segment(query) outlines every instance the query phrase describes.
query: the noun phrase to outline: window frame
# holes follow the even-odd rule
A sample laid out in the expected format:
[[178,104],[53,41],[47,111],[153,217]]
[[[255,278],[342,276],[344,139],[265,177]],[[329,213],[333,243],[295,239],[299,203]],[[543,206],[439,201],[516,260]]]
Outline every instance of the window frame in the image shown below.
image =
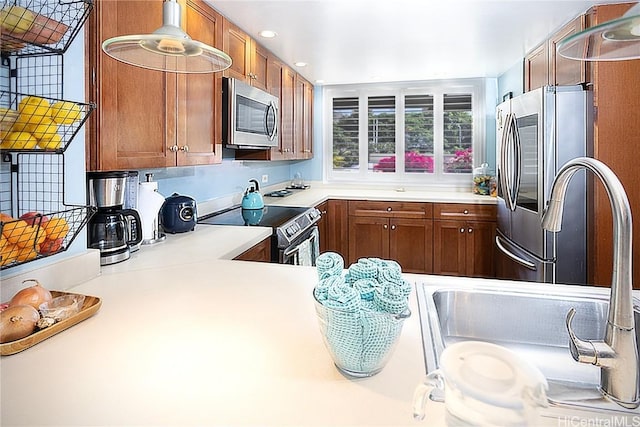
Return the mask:
[[[472,94],[472,141],[473,159],[472,170],[486,161],[485,84],[484,79],[453,79],[448,80],[340,85],[323,86],[323,159],[323,173],[325,181],[331,183],[362,183],[406,185],[467,189],[472,186],[472,173],[443,173],[444,146],[443,133],[444,114],[443,98],[445,94]],[[434,173],[418,173],[404,172],[405,129],[404,112],[404,95],[421,95],[419,94],[434,95]],[[368,97],[396,95],[396,172],[375,172],[368,170]],[[333,170],[333,98],[358,97],[359,121],[358,131],[359,147],[359,168],[355,170]]]

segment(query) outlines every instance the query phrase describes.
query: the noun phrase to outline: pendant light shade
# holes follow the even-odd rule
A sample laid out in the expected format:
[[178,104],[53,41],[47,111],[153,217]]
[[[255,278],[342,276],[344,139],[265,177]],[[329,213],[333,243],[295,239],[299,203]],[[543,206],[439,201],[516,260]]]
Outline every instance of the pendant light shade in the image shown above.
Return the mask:
[[585,30],[568,37],[560,42],[557,47],[557,53],[567,58],[588,61],[608,61],[640,59],[640,2],[628,10],[621,18],[609,21]]
[[227,54],[204,43],[192,40],[180,27],[180,5],[174,0],[165,0],[163,4],[163,26],[150,34],[144,35],[128,35],[115,37],[105,40],[102,44],[103,51],[110,56],[119,61],[143,68],[176,73],[208,73],[221,71],[229,67],[232,63],[231,59]]

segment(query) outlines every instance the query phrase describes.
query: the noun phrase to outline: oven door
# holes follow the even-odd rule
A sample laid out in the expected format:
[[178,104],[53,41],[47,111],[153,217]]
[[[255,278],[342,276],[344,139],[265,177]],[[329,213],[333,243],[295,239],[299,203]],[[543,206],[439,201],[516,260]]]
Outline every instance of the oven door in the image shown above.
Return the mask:
[[282,264],[286,264],[306,266],[315,266],[315,261],[319,254],[319,232],[317,226],[313,226],[288,247],[279,250],[279,257],[278,262]]

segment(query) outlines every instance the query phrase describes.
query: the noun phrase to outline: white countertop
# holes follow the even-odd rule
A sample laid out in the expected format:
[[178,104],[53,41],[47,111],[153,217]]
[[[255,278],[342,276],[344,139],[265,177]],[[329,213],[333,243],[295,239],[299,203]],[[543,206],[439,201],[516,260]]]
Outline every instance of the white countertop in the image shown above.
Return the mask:
[[[407,426],[444,424],[444,405],[430,401],[425,421],[413,421],[411,403],[413,392],[426,373],[415,293],[410,299],[411,317],[406,321],[397,347],[386,367],[373,378],[349,379],[338,372],[324,346],[316,318],[311,292],[317,280],[315,268],[229,260],[269,235],[269,229],[257,227],[198,226],[194,232],[168,236],[165,242],[142,248],[127,261],[103,268],[100,275],[67,290],[101,298],[102,306],[94,316],[24,351],[0,358],[0,425],[7,426],[165,425],[170,426]],[[478,282],[473,279],[407,274],[407,281],[446,284]],[[313,206],[313,189],[303,192]],[[557,420],[546,419],[548,425],[559,425]]]
[[[487,196],[476,195],[470,192],[441,191],[426,189],[403,188],[402,191],[395,189],[348,185],[343,186],[327,185],[320,183],[311,183],[310,188],[303,190],[291,190],[293,194],[283,197],[265,197],[265,204],[270,204],[286,206],[314,206],[328,199],[367,200],[395,201],[446,203],[461,203],[496,204],[496,198]],[[285,185],[270,187],[270,191],[284,188]]]
[[[315,268],[211,259],[142,269],[128,268],[123,272],[109,272],[76,287],[70,291],[101,297],[102,306],[96,315],[22,352],[1,358],[1,425],[111,425],[205,425],[209,426],[250,425],[271,426],[294,425],[386,425],[390,426],[415,425],[411,413],[411,400],[414,389],[425,372],[415,298],[412,302],[413,314],[405,325],[395,353],[383,371],[372,378],[355,380],[344,377],[337,371],[324,347],[317,323],[311,292],[316,280]],[[178,252],[187,242],[175,245]]]

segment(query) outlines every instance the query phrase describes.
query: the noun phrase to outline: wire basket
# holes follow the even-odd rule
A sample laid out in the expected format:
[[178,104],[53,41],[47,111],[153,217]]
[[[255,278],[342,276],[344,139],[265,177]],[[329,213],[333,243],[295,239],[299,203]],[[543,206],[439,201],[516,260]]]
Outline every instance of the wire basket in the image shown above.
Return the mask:
[[9,268],[24,263],[66,251],[80,231],[95,212],[96,208],[89,206],[71,206],[66,210],[48,213],[31,212],[21,215],[21,218],[14,218],[4,214],[0,214],[0,261],[1,269]]
[[61,99],[0,91],[0,149],[16,152],[51,151],[52,152],[63,153],[85,122],[96,105],[70,101],[66,101]]
[[3,0],[0,10],[0,51],[6,55],[37,55],[50,52],[57,53],[64,53],[77,34],[88,17],[94,5],[91,0],[62,1],[36,0]]
[[314,292],[314,300],[320,328],[324,343],[338,369],[349,376],[356,377],[367,377],[375,375],[383,369],[393,352],[400,336],[404,321],[411,314],[408,308],[400,314],[394,314],[370,309],[342,310],[326,306],[319,302]]

